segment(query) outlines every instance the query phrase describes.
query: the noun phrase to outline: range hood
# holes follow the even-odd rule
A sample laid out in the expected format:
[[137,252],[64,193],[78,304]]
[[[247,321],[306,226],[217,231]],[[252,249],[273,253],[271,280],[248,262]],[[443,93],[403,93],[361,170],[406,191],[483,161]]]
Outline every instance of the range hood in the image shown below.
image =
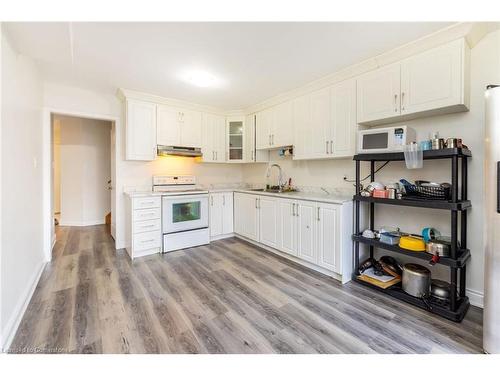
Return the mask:
[[202,156],[201,148],[193,147],[170,146],[158,145],[157,148],[157,155],[160,156],[174,155],[178,156],[195,157]]

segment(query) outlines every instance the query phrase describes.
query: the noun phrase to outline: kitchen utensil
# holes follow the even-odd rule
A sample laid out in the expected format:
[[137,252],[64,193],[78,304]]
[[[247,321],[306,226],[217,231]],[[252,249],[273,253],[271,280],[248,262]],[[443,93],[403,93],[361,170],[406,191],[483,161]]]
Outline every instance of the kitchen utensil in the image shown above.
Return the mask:
[[401,237],[399,242],[399,246],[404,249],[414,251],[425,251],[426,249],[424,240],[420,236],[412,235],[406,235],[408,236],[403,236]]
[[389,192],[386,190],[376,189],[374,190],[373,191],[372,196],[376,198],[388,198]]
[[411,142],[410,144],[404,146],[404,154],[406,166],[409,169],[417,169],[423,167],[423,152],[419,145],[415,142]]
[[432,258],[429,263],[432,266],[439,262],[440,257],[450,257],[451,242],[435,239],[429,240],[426,244],[426,253],[432,254]]
[[381,190],[385,189],[385,187],[382,183],[376,182],[371,182],[366,188],[365,190],[369,191],[371,194],[375,189]]
[[439,236],[441,236],[441,234],[437,229],[429,227],[425,227],[422,231],[422,236],[424,240],[426,243],[433,239],[435,239]]
[[396,259],[390,256],[382,256],[379,260],[379,262],[384,270],[386,272],[392,275],[393,276],[401,276],[403,271],[403,267],[398,263]]
[[400,182],[404,187],[407,199],[424,199],[445,200],[449,200],[451,196],[451,185],[446,183],[435,183],[427,181],[417,180],[414,185],[405,179],[401,179]]
[[375,238],[375,234],[372,230],[368,229],[365,229],[362,234],[362,236],[366,238],[373,239]]
[[431,140],[431,144],[432,150],[439,150],[444,148],[445,146],[445,142],[443,138],[434,138]]
[[431,150],[432,148],[432,142],[429,140],[425,140],[420,142],[420,147],[423,151],[427,150]]
[[403,269],[402,278],[402,289],[408,294],[418,298],[424,298],[428,296],[430,292],[431,280],[431,272],[427,268],[417,264],[409,263],[404,265]]
[[372,267],[375,262],[376,261],[372,258],[369,258],[362,262],[361,263],[358,269],[360,273],[362,273],[366,270]]
[[396,199],[396,189],[390,188],[388,189],[387,190],[387,198],[390,199]]
[[462,148],[462,139],[458,138],[447,138],[446,143],[445,141],[446,148],[450,149],[453,148]]
[[384,232],[380,233],[380,242],[387,243],[385,244],[395,245],[399,244],[400,239],[400,235],[396,232]]
[[447,282],[443,280],[436,279],[432,279],[431,284],[431,288],[430,295],[435,298],[441,301],[445,302],[449,301],[451,293],[451,288],[450,283]]

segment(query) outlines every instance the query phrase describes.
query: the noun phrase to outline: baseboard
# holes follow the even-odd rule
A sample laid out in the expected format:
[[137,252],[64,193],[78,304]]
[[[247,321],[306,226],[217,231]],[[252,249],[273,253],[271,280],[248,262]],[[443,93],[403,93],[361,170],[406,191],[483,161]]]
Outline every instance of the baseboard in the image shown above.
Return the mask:
[[228,233],[230,234],[225,234],[217,236],[210,237],[210,241],[214,241],[223,239],[233,237],[235,236],[235,233]]
[[2,335],[4,341],[2,344],[2,351],[4,352],[8,350],[14,338],[23,317],[35,290],[47,262],[41,262],[36,273],[35,272],[34,276],[30,281],[22,299],[20,299],[15,309],[13,314],[9,320]]
[[101,225],[105,224],[105,219],[98,219],[100,220],[80,221],[64,221],[66,222],[60,221],[59,225],[62,226],[86,226]]
[[481,308],[485,307],[484,306],[484,296],[483,292],[475,291],[477,290],[466,289],[466,294],[468,297],[471,304],[472,305]]

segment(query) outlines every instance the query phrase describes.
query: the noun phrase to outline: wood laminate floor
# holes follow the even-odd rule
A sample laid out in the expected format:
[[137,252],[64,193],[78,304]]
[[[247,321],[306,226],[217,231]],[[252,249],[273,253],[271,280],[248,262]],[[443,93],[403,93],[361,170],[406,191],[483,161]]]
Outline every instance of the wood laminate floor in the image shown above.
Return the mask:
[[482,310],[472,307],[461,324],[451,322],[353,283],[342,286],[339,282],[276,256],[238,239],[227,239],[213,242],[209,245],[136,259],[132,263],[124,251],[115,251],[113,241],[103,226],[58,228],[53,261],[47,265],[10,348],[10,352],[79,353],[468,353],[481,352],[482,334]]

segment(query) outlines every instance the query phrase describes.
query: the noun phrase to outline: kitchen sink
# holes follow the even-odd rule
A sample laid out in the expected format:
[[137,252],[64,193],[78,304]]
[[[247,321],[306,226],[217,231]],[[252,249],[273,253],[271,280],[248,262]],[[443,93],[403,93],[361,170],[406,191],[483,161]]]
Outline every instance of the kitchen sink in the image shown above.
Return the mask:
[[286,193],[295,192],[295,190],[285,190],[280,192],[278,189],[264,189],[260,188],[262,189],[250,189],[250,191],[263,192],[274,193],[283,194],[281,193]]

